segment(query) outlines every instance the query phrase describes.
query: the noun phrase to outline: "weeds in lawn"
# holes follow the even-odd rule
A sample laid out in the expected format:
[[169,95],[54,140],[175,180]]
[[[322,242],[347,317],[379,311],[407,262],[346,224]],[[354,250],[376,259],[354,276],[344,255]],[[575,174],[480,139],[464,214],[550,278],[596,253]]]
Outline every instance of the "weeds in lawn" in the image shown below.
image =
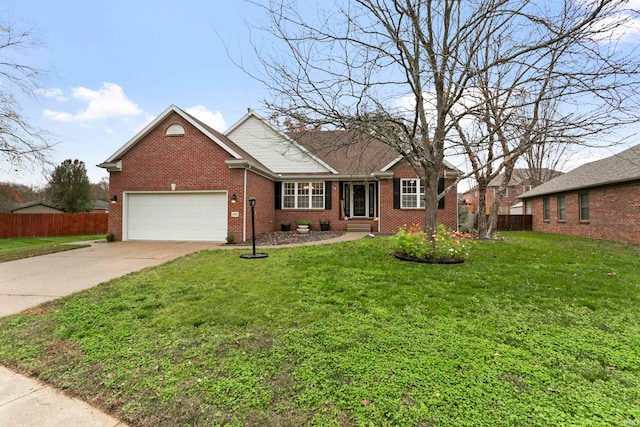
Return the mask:
[[640,269],[637,247],[533,233],[512,233],[495,242],[479,242],[470,248],[468,261],[458,265],[434,265],[399,262],[391,256],[395,238],[376,238],[335,245],[270,250],[269,258],[248,268],[235,250],[202,252],[116,280],[0,321],[0,363],[39,377],[110,412],[132,426],[268,425],[289,426],[514,426],[620,426],[640,419],[640,322],[638,316]]

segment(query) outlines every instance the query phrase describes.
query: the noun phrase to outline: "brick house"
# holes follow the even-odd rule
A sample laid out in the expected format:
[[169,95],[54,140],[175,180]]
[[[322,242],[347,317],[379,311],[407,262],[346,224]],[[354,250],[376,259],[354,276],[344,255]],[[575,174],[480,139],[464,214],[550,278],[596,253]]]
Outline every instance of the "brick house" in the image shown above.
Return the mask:
[[532,210],[533,230],[538,231],[636,244],[640,244],[640,144],[607,158],[583,165],[540,186],[520,196],[526,208]]
[[[510,180],[505,190],[505,194],[501,200],[498,210],[498,215],[509,215],[516,211],[518,215],[523,213],[521,209],[513,210],[513,206],[519,204],[518,196],[523,194],[533,188],[533,183],[530,176],[531,172],[529,169],[518,168],[514,169]],[[505,177],[503,172],[489,182],[486,195],[486,214],[489,215],[489,210]],[[477,214],[479,196],[477,185],[463,194],[464,200],[471,213]],[[545,182],[562,174],[561,172],[546,168],[543,168],[536,172],[539,182]]]
[[[243,241],[251,234],[250,197],[256,197],[255,218],[256,234],[277,230],[287,221],[294,227],[297,220],[310,220],[312,229],[319,229],[320,219],[328,219],[332,230],[348,230],[356,224],[372,232],[393,233],[404,224],[422,223],[424,215],[419,193],[424,191],[419,179],[406,162],[387,146],[376,140],[358,137],[346,131],[313,131],[284,134],[251,110],[223,134],[217,131],[175,106],[171,106],[99,166],[109,170],[112,200],[109,218],[109,230],[120,240],[183,240],[224,241],[228,235]],[[439,201],[438,220],[452,228],[457,228],[456,186]],[[457,170],[448,164],[441,169],[440,189],[455,183]]]

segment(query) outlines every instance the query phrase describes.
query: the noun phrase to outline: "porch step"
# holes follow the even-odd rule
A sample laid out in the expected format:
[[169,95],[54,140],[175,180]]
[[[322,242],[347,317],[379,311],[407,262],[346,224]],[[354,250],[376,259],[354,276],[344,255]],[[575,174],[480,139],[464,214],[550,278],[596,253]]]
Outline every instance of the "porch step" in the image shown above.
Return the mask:
[[347,224],[347,232],[371,232],[371,224],[366,224],[351,223]]

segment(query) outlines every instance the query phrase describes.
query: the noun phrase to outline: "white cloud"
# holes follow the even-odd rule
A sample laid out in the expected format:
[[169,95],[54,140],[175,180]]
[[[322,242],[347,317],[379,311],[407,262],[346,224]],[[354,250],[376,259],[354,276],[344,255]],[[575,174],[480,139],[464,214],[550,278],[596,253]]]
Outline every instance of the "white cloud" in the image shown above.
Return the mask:
[[188,108],[185,110],[187,113],[192,115],[206,124],[212,127],[216,130],[221,132],[225,130],[227,127],[226,123],[221,113],[218,111],[213,112],[208,109],[203,105],[196,105],[196,106]]
[[118,85],[114,83],[104,82],[100,89],[94,90],[82,87],[74,88],[72,95],[75,99],[89,103],[87,107],[75,114],[64,112],[54,111],[46,109],[43,112],[44,116],[52,120],[65,122],[78,121],[82,122],[113,118],[117,118],[129,116],[138,116],[144,112],[136,104],[128,99],[122,88]]
[[44,117],[55,121],[69,122],[73,120],[73,115],[69,113],[63,112],[58,112],[45,109],[43,112]]
[[63,96],[63,92],[61,89],[57,88],[39,88],[35,90],[35,94],[45,97],[49,98],[53,98],[57,101],[62,102],[67,101],[67,98]]
[[634,41],[640,33],[640,20],[638,17],[625,13],[621,13],[615,17],[603,19],[596,28],[601,33],[597,35],[596,40],[601,42],[610,41],[617,42],[615,41],[629,42]]

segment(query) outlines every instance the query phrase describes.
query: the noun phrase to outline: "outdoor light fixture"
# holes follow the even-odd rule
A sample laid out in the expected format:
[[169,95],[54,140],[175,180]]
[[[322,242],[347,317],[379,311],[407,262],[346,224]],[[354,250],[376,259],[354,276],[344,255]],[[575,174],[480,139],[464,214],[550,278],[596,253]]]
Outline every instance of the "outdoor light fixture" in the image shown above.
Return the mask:
[[117,195],[115,195],[111,197],[111,203],[116,203],[117,201]]
[[237,195],[235,194],[234,193],[231,197],[230,202],[234,204],[237,202]]
[[255,240],[255,215],[256,197],[250,197],[249,202],[251,209],[251,214],[252,236],[252,246],[253,250],[252,254],[243,254],[239,256],[242,258],[266,258],[268,255],[265,253],[256,253]]

